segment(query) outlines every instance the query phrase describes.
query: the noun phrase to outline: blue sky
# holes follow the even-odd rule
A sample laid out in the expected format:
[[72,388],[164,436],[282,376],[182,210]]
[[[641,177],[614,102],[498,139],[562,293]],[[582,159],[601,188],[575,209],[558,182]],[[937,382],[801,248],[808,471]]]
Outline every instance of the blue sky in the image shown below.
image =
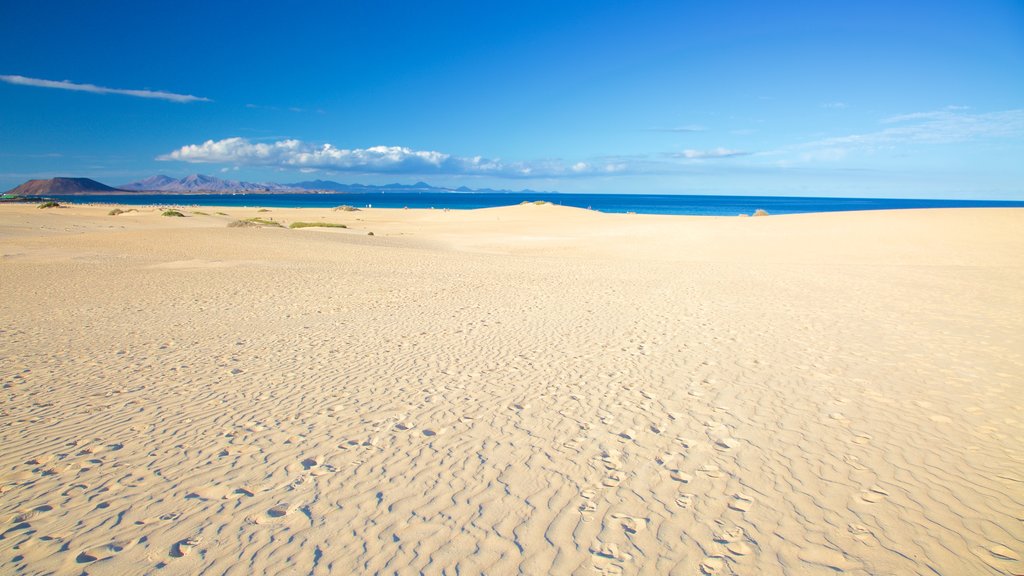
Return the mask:
[[948,2],[592,2],[299,2],[46,2],[0,3],[0,190],[29,179],[59,175],[92,177],[114,185],[159,173],[178,177],[196,172],[240,180],[290,182],[317,178],[366,183],[426,181],[438,185],[587,192],[863,196],[1024,199],[1024,3],[1017,0]]

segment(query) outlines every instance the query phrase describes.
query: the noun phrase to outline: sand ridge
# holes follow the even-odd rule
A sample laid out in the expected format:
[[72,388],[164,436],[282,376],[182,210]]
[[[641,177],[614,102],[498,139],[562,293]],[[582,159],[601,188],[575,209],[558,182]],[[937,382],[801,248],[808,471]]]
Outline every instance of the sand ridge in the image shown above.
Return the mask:
[[[1024,211],[955,210],[828,214],[748,219],[609,215],[554,206],[531,205],[479,211],[373,210],[354,212],[198,208],[208,214],[164,219],[156,209],[106,217],[107,207],[0,207],[0,383],[0,572],[81,574],[417,573],[634,574],[1014,574],[1024,572],[1024,356]],[[346,223],[348,229],[230,229],[227,222],[255,216]]]

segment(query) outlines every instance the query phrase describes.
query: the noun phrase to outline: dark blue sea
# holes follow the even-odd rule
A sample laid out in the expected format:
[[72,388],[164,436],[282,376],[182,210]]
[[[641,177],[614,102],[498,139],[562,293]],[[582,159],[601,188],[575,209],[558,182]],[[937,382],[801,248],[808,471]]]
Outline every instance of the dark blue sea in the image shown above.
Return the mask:
[[433,192],[374,192],[367,193],[235,194],[151,194],[68,196],[55,196],[59,200],[70,202],[95,202],[128,205],[150,205],[283,207],[333,207],[344,204],[360,207],[401,208],[472,209],[512,205],[540,200],[562,205],[613,213],[625,213],[732,216],[751,213],[760,208],[772,214],[925,208],[992,207],[1024,207],[1024,201],[988,201],[954,200],[840,198],[747,196],[600,194],[534,193],[455,193]]

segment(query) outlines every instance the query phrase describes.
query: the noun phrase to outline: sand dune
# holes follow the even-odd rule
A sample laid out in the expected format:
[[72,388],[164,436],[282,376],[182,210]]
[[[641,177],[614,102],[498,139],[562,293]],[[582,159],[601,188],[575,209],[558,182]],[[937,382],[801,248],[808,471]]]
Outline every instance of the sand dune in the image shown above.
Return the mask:
[[[164,218],[156,208],[107,217],[109,207],[0,207],[0,572],[79,574],[908,574],[1023,574],[1024,563],[1024,211],[975,209],[821,214],[739,219],[611,215],[554,206],[529,205],[476,211],[211,209],[183,218]],[[319,220],[346,224],[348,229],[227,228],[230,221],[259,216],[286,223]]]

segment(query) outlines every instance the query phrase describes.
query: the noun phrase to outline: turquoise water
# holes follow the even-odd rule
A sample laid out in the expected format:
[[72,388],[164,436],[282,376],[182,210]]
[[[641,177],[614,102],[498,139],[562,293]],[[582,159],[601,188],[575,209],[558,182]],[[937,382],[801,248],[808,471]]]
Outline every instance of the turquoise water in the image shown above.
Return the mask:
[[539,200],[544,200],[552,203],[614,213],[626,213],[734,216],[741,213],[750,214],[761,208],[772,214],[923,208],[986,207],[1024,207],[1024,201],[999,201],[833,198],[740,196],[523,193],[497,193],[375,192],[371,193],[247,194],[155,194],[56,196],[58,200],[70,202],[97,202],[128,205],[260,206],[265,207],[331,207],[346,204],[358,207],[403,208],[471,209],[504,206]]

